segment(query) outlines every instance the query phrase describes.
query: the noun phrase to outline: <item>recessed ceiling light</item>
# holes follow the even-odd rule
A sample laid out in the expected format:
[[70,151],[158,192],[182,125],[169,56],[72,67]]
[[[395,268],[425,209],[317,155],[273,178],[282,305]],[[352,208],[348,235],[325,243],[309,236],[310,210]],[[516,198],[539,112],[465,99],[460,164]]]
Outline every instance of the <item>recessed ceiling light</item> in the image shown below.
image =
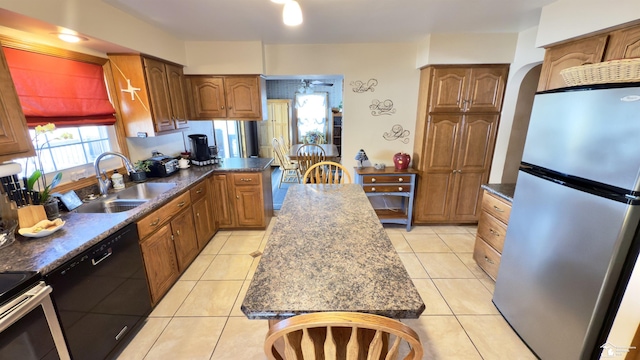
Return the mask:
[[283,11],[283,21],[285,25],[290,26],[295,26],[299,25],[303,22],[303,18],[300,6],[297,1],[293,0],[285,3]]
[[81,41],[85,41],[89,40],[85,37],[79,36],[80,35],[65,32],[62,32],[58,33],[53,33],[61,40],[71,43],[76,43]]

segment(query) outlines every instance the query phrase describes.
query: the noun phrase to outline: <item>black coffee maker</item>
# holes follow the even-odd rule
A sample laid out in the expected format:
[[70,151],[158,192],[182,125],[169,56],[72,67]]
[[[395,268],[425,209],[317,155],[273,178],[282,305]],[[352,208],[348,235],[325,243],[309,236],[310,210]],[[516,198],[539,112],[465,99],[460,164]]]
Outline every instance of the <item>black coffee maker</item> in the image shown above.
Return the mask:
[[207,136],[203,134],[193,134],[188,136],[191,142],[191,152],[192,160],[199,161],[210,161],[210,154]]

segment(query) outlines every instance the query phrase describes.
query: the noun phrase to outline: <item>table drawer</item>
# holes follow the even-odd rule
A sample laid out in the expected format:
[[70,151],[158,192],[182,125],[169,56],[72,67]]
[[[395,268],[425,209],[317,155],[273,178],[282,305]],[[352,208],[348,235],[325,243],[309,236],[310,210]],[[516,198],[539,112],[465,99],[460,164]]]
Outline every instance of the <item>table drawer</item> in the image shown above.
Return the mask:
[[192,187],[190,190],[190,195],[194,202],[201,198],[207,196],[208,190],[208,181],[205,180]]
[[191,202],[189,192],[185,192],[152,213],[146,216],[137,222],[139,237],[142,239],[156,230],[169,221],[172,217],[183,209],[188,208]]
[[397,192],[411,192],[411,185],[407,184],[400,184],[398,185],[364,185],[363,188],[366,193],[376,193]]
[[496,280],[500,263],[501,255],[497,252],[489,245],[483,240],[479,237],[476,237],[476,239],[473,256],[477,264],[491,277]]
[[261,176],[261,173],[239,173],[235,174],[231,174],[233,181],[234,185],[254,185],[259,184]]
[[482,207],[492,215],[506,224],[509,220],[511,208],[511,204],[497,197],[486,191],[485,192],[482,201]]
[[482,211],[479,218],[477,234],[495,249],[501,253],[503,249],[507,226],[491,215],[486,211]]
[[407,175],[397,175],[363,175],[363,184],[384,183],[411,183],[411,176]]

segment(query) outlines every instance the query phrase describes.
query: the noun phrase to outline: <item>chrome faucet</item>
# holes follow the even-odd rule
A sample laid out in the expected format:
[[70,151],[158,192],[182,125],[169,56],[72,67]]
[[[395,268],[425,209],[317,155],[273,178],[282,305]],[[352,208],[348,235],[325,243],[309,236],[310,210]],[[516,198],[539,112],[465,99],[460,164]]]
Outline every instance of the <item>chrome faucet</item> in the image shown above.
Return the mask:
[[[101,195],[107,195],[109,187],[111,183],[106,173],[106,170],[102,170],[102,173],[100,172],[99,163],[104,156],[112,155],[120,157],[123,161],[128,174],[135,172],[134,167],[130,160],[121,153],[108,151],[101,154],[95,159],[94,163],[94,167],[96,174]],[[104,180],[103,176],[104,174]]]

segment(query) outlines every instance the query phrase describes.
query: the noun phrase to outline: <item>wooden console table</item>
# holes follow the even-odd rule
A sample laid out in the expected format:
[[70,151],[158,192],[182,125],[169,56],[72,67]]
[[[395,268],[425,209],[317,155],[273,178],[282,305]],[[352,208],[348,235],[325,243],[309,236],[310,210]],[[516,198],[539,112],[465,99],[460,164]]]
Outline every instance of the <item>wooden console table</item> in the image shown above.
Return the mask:
[[362,168],[355,168],[356,172],[356,183],[361,184],[379,218],[382,223],[406,224],[407,231],[411,230],[414,196],[417,172],[415,169],[397,170],[393,167],[389,167],[379,170],[372,167],[366,167]]

